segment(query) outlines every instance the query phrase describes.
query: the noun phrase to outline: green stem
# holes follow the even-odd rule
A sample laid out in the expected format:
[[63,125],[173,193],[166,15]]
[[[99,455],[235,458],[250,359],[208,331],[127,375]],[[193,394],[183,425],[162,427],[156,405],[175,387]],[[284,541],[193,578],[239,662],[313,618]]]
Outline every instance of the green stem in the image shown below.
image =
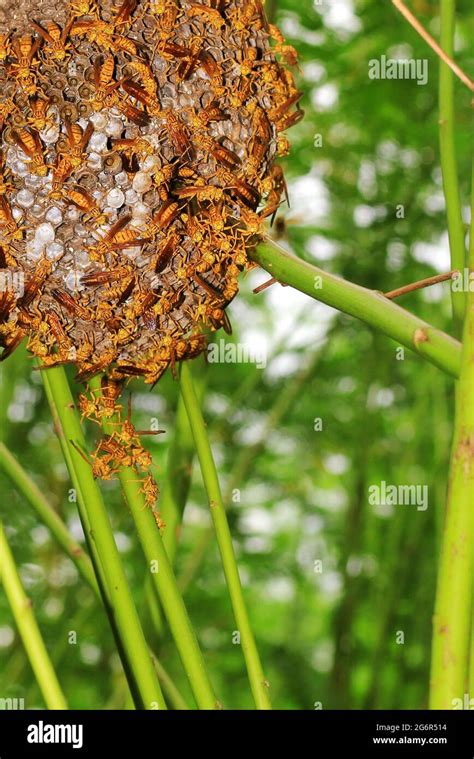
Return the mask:
[[254,700],[258,709],[271,709],[268,691],[268,684],[265,678],[251,627],[244,599],[238,570],[216,469],[204,421],[195,391],[189,362],[183,362],[181,369],[181,390],[193,435],[204,483],[209,500],[209,505],[214,525],[223,567],[236,623],[240,634],[242,647]]
[[380,293],[346,281],[334,275],[327,273],[287,252],[275,242],[259,245],[251,254],[252,259],[275,277],[280,282],[290,285],[313,298],[359,319],[424,357],[451,376],[458,377],[461,358],[461,347],[458,341],[420,319],[387,299]]
[[115,542],[107,512],[90,465],[72,445],[71,440],[81,449],[85,451],[85,441],[63,367],[57,367],[41,372],[49,402],[56,419],[56,426],[63,452],[78,499],[80,514],[95,565],[100,568],[115,617],[116,627],[126,660],[125,666],[131,688],[138,707],[148,709],[158,708],[166,710],[166,705],[154,670],[138,615]]
[[[192,434],[182,398],[179,396],[177,406],[174,434],[169,448],[165,483],[161,499],[160,511],[167,528],[164,533],[163,540],[170,562],[174,563],[180,527],[190,487],[194,454],[194,446]],[[196,384],[199,399],[202,400],[205,389],[205,362],[197,359],[199,370]]]
[[[285,416],[313,372],[320,355],[319,349],[295,376],[293,381],[284,386],[283,390],[276,398],[267,415],[265,424],[260,437],[254,444],[242,449],[235,459],[224,497],[224,503],[229,503],[233,491],[241,483],[245,481],[249,471],[257,460],[271,433]],[[195,545],[182,571],[179,581],[179,586],[182,592],[185,593],[191,581],[198,571],[206,555],[215,530],[212,525],[196,539]]]
[[[457,388],[454,436],[452,450],[443,542],[439,566],[437,592],[433,631],[430,705],[434,709],[453,709],[453,699],[463,699],[468,681],[470,646],[473,577],[474,521],[474,292],[468,291],[460,377]],[[474,168],[473,164],[470,250],[469,255],[469,266],[472,277],[474,271]]]
[[29,660],[48,709],[68,709],[67,705],[34,615],[31,603],[24,590],[16,567],[14,559],[7,541],[2,523],[0,521],[0,579],[2,583]]
[[[23,495],[28,503],[32,506],[42,522],[47,526],[58,544],[76,565],[80,573],[91,589],[98,600],[102,603],[102,595],[94,573],[93,565],[89,557],[71,535],[67,527],[45,498],[37,486],[5,446],[0,442],[0,464],[13,483]],[[150,653],[160,682],[163,688],[164,693],[175,708],[188,709],[187,705],[171,678],[157,657],[150,649]]]
[[[126,501],[131,511],[143,551],[149,564],[149,569],[189,681],[198,705],[202,709],[214,709],[220,706],[213,692],[203,657],[190,621],[159,531],[157,527],[151,510],[147,508],[136,470],[130,467],[125,467],[119,473],[119,478]],[[113,434],[118,419],[108,421],[103,419],[103,429],[108,434]],[[89,384],[90,388],[97,393],[101,392],[100,377],[94,377]]]
[[95,595],[100,599],[100,593],[91,562],[88,556],[78,542],[74,540],[66,526],[56,512],[50,505],[38,487],[3,443],[0,443],[0,466],[15,486],[30,504],[42,522],[50,531],[59,545],[75,564],[82,577],[92,589]]
[[[440,59],[439,88],[439,124],[440,156],[446,208],[448,233],[451,256],[451,269],[464,270],[466,254],[461,204],[458,180],[455,142],[454,75],[449,66]],[[449,57],[453,59],[454,49],[455,21],[455,0],[440,0],[440,46]],[[465,304],[465,293],[461,291],[457,292],[451,290],[454,321],[457,335],[461,335]]]

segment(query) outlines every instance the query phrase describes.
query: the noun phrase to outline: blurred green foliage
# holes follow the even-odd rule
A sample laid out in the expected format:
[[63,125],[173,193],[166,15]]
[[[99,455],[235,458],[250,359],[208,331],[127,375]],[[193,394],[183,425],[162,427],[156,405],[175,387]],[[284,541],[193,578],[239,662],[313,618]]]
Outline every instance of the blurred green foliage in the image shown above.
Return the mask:
[[[223,487],[239,488],[228,500],[229,516],[252,621],[276,707],[284,709],[343,708],[424,708],[427,702],[432,611],[451,431],[453,382],[407,351],[402,361],[395,344],[353,321],[277,285],[257,297],[251,290],[267,276],[254,272],[242,281],[242,293],[231,309],[235,341],[258,341],[270,351],[265,371],[250,364],[209,364],[205,408]],[[300,242],[308,259],[363,286],[385,291],[450,268],[439,164],[437,110],[438,62],[388,2],[374,0],[321,2],[278,0],[275,18],[301,56],[299,76],[306,118],[291,132],[292,154],[284,161],[292,208],[281,212],[275,229],[283,243]],[[69,704],[74,708],[125,708],[126,688],[106,616],[26,504],[1,474],[1,511],[22,576]],[[81,536],[75,504],[68,501],[69,483],[39,376],[22,348],[2,366],[0,417],[3,438],[75,534]],[[252,708],[241,651],[232,641],[234,625],[215,542],[211,543],[188,585],[185,598],[218,694],[226,707]],[[172,640],[155,638],[145,606],[146,566],[116,482],[104,486],[116,536],[150,639],[177,684],[192,703]],[[3,597],[0,591],[0,697],[24,697],[26,709],[44,705]],[[155,416],[168,433],[146,442],[153,450],[158,481],[163,479],[177,400],[178,385],[168,374],[152,392],[138,383],[132,386],[134,423],[145,429]],[[177,573],[186,572],[209,520],[199,471],[195,471],[176,560]],[[423,483],[429,486],[429,509],[419,512],[415,506],[375,507],[368,503],[368,486],[383,481],[393,484]],[[368,61],[383,55],[429,59],[429,82],[369,80]],[[442,285],[404,298],[401,304],[444,330],[451,330],[449,288]],[[458,85],[456,102],[459,166],[462,197],[468,199],[470,129],[469,92]],[[466,71],[473,71],[474,8],[469,0],[458,1],[457,60]],[[412,7],[426,26],[437,36],[437,2],[413,0]],[[69,645],[68,632],[77,631],[77,645]],[[98,432],[88,424],[91,444]],[[399,205],[404,207],[404,218],[396,218]],[[286,405],[280,399],[294,387]]]

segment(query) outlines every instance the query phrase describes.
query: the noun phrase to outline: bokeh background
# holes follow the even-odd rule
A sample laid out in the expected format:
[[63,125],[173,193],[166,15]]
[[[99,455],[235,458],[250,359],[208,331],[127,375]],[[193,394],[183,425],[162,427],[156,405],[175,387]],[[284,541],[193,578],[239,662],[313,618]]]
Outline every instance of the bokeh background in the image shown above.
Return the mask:
[[[265,369],[249,363],[207,365],[204,406],[224,491],[247,601],[275,706],[282,709],[424,708],[427,704],[432,610],[446,486],[452,414],[453,381],[408,351],[402,361],[396,344],[349,318],[278,284],[257,296],[251,291],[268,277],[256,269],[242,281],[242,292],[230,308],[234,341],[265,357]],[[438,150],[437,59],[386,0],[267,0],[268,11],[300,54],[299,79],[307,118],[291,131],[292,153],[284,162],[291,205],[280,210],[272,234],[307,260],[364,286],[385,291],[450,268]],[[126,689],[106,617],[68,559],[64,557],[26,503],[0,473],[0,509],[23,580],[70,706],[82,709],[127,708]],[[217,692],[227,708],[253,708],[240,647],[232,643],[234,624],[215,542],[207,539],[209,517],[199,471],[195,468],[175,565]],[[22,347],[1,367],[0,426],[3,441],[15,453],[79,540],[83,536],[75,505],[67,500],[70,485],[39,376]],[[175,649],[166,633],[158,640],[145,610],[146,565],[116,482],[103,486],[117,540],[150,639],[179,686],[192,703]],[[44,706],[0,587],[0,697],[24,698],[26,709]],[[163,478],[179,388],[169,372],[152,392],[139,383],[131,385],[135,426],[147,429],[154,417],[168,432],[145,442],[153,451],[158,482]],[[429,507],[423,512],[412,506],[370,506],[367,488],[382,481],[392,484],[423,484],[429,487]],[[382,57],[428,59],[429,83],[368,79],[368,61]],[[404,298],[401,304],[446,331],[451,331],[449,285],[440,285]],[[469,92],[458,85],[456,99],[458,156],[462,196],[467,203],[471,133]],[[474,8],[470,0],[459,0],[456,53],[461,68],[473,72]],[[438,1],[414,0],[410,6],[435,37],[438,32]],[[67,642],[70,630],[77,631],[77,646]],[[96,432],[88,427],[91,443]]]

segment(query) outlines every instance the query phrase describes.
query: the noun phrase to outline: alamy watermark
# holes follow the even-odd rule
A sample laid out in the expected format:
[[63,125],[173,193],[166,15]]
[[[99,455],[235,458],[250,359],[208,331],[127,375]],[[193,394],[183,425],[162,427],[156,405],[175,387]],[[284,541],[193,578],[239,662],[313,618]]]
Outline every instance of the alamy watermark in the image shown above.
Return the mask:
[[388,506],[409,505],[416,506],[418,511],[425,511],[428,507],[428,485],[395,485],[387,484],[384,480],[380,483],[369,486],[368,490],[369,496],[369,504],[376,506]]
[[25,702],[24,698],[0,698],[0,711],[5,710],[25,710]]
[[3,269],[0,272],[0,293],[11,292],[15,294],[18,299],[24,295],[25,276],[22,270],[15,271]]
[[370,59],[368,65],[368,74],[370,79],[375,80],[383,79],[394,80],[416,80],[418,85],[426,85],[428,82],[428,59],[403,59],[387,58],[384,54],[378,59]]
[[233,364],[242,363],[254,363],[258,369],[264,369],[267,365],[267,353],[265,347],[261,346],[260,347],[242,343],[235,343],[227,342],[223,339],[218,340],[220,341],[208,344],[207,353],[207,359],[209,363]]

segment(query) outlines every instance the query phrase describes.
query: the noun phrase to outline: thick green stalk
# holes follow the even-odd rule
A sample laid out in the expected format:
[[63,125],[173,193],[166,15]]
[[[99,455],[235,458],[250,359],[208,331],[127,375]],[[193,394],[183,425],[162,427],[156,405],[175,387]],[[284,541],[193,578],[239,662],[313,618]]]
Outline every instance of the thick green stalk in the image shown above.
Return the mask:
[[33,611],[31,602],[24,590],[15,563],[14,559],[7,541],[2,523],[0,521],[0,580],[3,585],[7,598],[21,638],[36,679],[48,709],[68,709],[67,704],[43,640]]
[[255,703],[258,709],[272,709],[268,693],[268,684],[265,678],[250,623],[244,599],[237,565],[216,469],[204,421],[195,391],[189,362],[183,362],[181,369],[181,391],[192,430],[203,479],[209,500],[209,505],[214,525],[223,567],[234,615],[239,632],[250,684]]
[[82,577],[92,589],[96,596],[100,599],[100,593],[91,562],[88,556],[77,541],[73,539],[65,524],[48,502],[38,487],[3,443],[0,443],[0,466],[26,500],[32,507],[42,522],[50,531],[59,545],[75,564]]
[[[455,140],[455,125],[454,92],[455,79],[452,71],[446,63],[440,60],[439,85],[439,124],[440,156],[447,217],[447,224],[451,257],[451,269],[464,272],[466,253],[465,249],[464,230],[458,179]],[[440,45],[444,52],[452,59],[454,51],[455,19],[455,0],[440,0]],[[459,336],[462,330],[465,302],[465,293],[461,291],[456,292],[451,288],[453,313],[456,332]]]
[[334,275],[327,273],[289,253],[276,243],[270,241],[257,247],[251,254],[252,259],[270,273],[280,282],[290,285],[313,298],[361,320],[427,359],[448,374],[455,377],[459,375],[461,356],[461,347],[458,341],[420,319],[387,299],[380,293],[346,281]]
[[[474,292],[468,292],[460,377],[457,388],[454,436],[452,450],[443,542],[439,566],[437,592],[433,631],[430,707],[434,709],[453,709],[453,699],[463,699],[468,680],[471,632],[474,554]],[[474,172],[473,168],[473,184],[469,262],[470,273],[474,277]]]
[[43,379],[49,402],[56,417],[57,431],[73,485],[77,493],[81,517],[95,565],[100,567],[113,610],[116,627],[126,659],[126,670],[136,699],[139,693],[138,707],[146,709],[167,708],[154,670],[138,615],[115,542],[107,512],[90,466],[73,446],[71,440],[81,449],[85,451],[85,441],[65,373],[63,367],[56,367],[42,372]]
[[[198,706],[203,709],[213,709],[221,707],[213,692],[203,657],[190,621],[159,531],[155,522],[151,509],[147,508],[136,469],[125,466],[119,473],[119,478],[126,501],[131,511],[143,551],[149,564],[149,569],[169,625]],[[116,430],[117,418],[109,421],[103,419],[103,431],[110,435]],[[97,393],[101,392],[100,377],[90,380],[89,387]]]

